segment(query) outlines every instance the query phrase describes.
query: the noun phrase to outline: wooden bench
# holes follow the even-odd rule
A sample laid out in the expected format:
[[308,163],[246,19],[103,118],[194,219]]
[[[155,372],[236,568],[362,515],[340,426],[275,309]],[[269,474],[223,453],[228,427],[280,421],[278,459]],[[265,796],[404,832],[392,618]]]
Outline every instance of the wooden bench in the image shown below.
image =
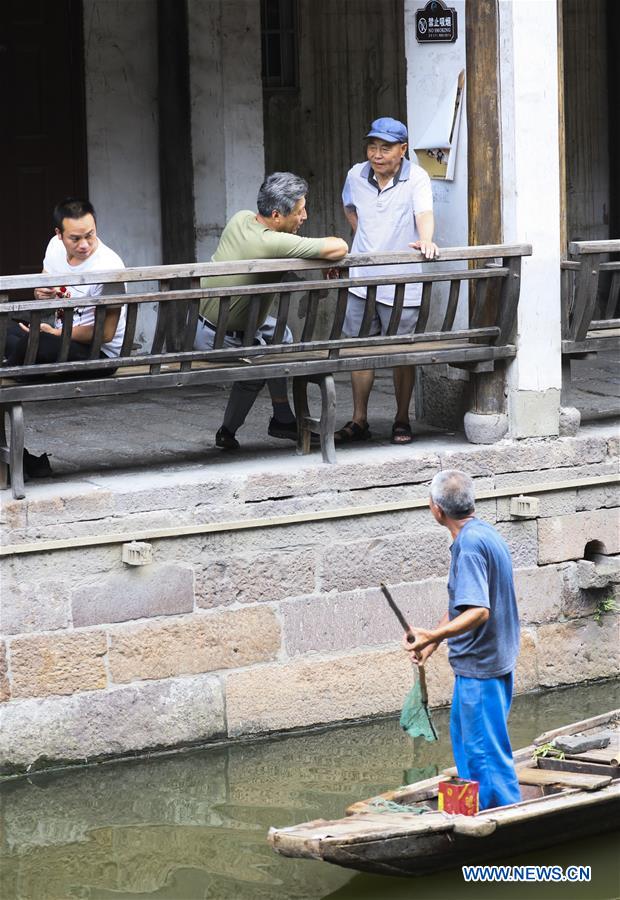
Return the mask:
[[569,245],[570,258],[561,262],[562,282],[562,351],[564,360],[568,365],[571,358],[584,358],[599,351],[620,349],[620,302],[620,261],[609,261],[608,255],[620,253],[620,240],[575,242]]
[[[447,364],[474,372],[488,372],[517,353],[513,340],[519,295],[521,258],[532,253],[530,245],[494,245],[442,249],[440,262],[427,264],[424,273],[349,278],[349,267],[423,262],[418,252],[347,257],[338,264],[339,277],[326,282],[320,270],[334,268],[332,263],[315,260],[255,260],[233,263],[209,263],[127,269],[78,277],[72,283],[139,284],[143,292],[102,296],[87,303],[96,307],[95,332],[88,361],[67,362],[74,308],[85,305],[83,300],[62,300],[64,315],[61,352],[54,364],[35,364],[40,324],[60,305],[58,301],[11,300],[12,293],[57,284],[59,276],[41,275],[0,277],[0,359],[4,357],[6,330],[12,319],[28,315],[32,324],[24,366],[11,368],[0,365],[0,487],[6,485],[6,463],[10,464],[13,497],[24,498],[22,457],[24,444],[24,402],[105,397],[156,389],[291,376],[299,431],[298,452],[309,452],[311,432],[319,433],[324,462],[335,462],[334,438],[336,402],[333,374],[339,372],[409,365]],[[106,307],[127,303],[127,325],[120,356],[108,360],[99,358]],[[219,313],[213,350],[192,350],[202,297],[219,297]],[[242,348],[223,348],[232,296],[242,294],[250,296]],[[395,302],[386,336],[369,336],[378,284],[395,285]],[[368,286],[365,311],[359,337],[347,338],[342,333],[349,287]],[[267,346],[253,344],[261,298],[266,292],[275,294],[277,322],[273,343]],[[417,324],[412,334],[397,335],[407,283],[422,283],[422,300]],[[156,304],[157,315],[153,338],[146,353],[133,355],[138,311],[142,304]],[[200,288],[202,276],[243,274],[256,271],[270,277],[270,283],[242,287]],[[289,319],[293,294],[307,293],[306,312],[301,336],[291,344],[281,343]],[[454,328],[462,283],[470,284],[470,314],[468,327]],[[309,416],[306,390],[308,382],[319,383],[322,398],[320,419]],[[441,325],[433,331],[427,329],[433,304],[442,301]],[[488,324],[489,286],[500,294],[492,324]],[[296,275],[318,272],[311,280],[278,280],[294,267]],[[5,412],[10,422],[10,439],[7,444],[4,428]],[[90,373],[104,369],[115,370],[103,378]],[[323,336],[318,334],[318,321],[323,321]]]

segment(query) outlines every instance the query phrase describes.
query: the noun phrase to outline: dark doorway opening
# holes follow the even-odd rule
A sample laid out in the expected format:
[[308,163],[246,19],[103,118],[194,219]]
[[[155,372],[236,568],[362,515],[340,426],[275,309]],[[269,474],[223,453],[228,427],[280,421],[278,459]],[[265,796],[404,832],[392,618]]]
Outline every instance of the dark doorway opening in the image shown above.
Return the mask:
[[615,160],[618,129],[617,86],[620,64],[616,45],[620,15],[616,0],[563,0],[560,6],[563,61],[565,185],[564,233],[566,243],[573,241],[605,240],[620,237],[618,229],[620,210],[620,181]]
[[82,17],[81,0],[4,0],[0,5],[0,114],[3,125],[0,147],[0,193],[3,203],[3,214],[0,226],[0,275],[40,272],[45,247],[52,233],[52,208],[57,201],[69,195],[87,195],[87,178]]

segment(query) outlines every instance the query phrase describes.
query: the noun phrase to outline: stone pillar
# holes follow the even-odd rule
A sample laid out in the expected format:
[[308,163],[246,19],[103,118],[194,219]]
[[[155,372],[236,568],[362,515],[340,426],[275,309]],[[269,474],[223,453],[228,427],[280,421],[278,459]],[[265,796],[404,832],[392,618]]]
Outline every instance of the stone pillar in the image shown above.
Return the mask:
[[523,260],[522,285],[519,303],[517,337],[518,356],[507,372],[508,407],[510,435],[515,438],[556,435],[559,431],[561,381],[560,224],[560,168],[558,112],[558,29],[556,0],[499,0],[499,68],[501,91],[501,180],[503,237],[506,242],[527,242],[533,245],[533,255]]

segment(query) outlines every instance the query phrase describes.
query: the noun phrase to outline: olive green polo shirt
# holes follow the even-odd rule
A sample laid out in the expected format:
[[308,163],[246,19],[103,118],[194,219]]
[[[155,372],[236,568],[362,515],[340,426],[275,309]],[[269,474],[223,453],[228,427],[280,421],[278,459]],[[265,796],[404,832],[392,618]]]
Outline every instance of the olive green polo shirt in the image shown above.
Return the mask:
[[[270,229],[258,222],[254,212],[244,210],[235,214],[226,225],[216,250],[212,257],[212,262],[220,262],[255,259],[288,258],[320,258],[324,250],[326,238],[309,238]],[[250,273],[241,275],[203,277],[200,286],[209,288],[261,284],[278,281],[281,276],[277,273]],[[244,330],[251,294],[232,297],[226,330]],[[200,314],[215,326],[218,318],[219,298],[202,299],[200,306]],[[257,325],[262,325],[268,315],[275,295],[270,293],[262,296]]]

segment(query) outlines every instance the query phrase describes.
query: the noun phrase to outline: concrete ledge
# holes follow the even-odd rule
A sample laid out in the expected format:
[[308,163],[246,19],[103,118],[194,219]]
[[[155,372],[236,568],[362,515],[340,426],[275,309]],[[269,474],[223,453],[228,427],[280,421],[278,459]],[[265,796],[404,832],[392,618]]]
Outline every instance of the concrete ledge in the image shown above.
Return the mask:
[[462,468],[475,478],[492,479],[493,485],[527,483],[531,472],[538,481],[541,472],[551,479],[589,473],[618,472],[618,459],[613,454],[612,422],[607,427],[589,426],[582,428],[577,437],[549,439],[503,440],[491,446],[468,444],[462,436],[424,435],[405,448],[374,444],[340,449],[338,465],[325,467],[315,453],[301,458],[290,452],[275,451],[266,457],[250,453],[216,458],[206,466],[176,465],[163,470],[143,468],[131,472],[99,473],[86,476],[59,475],[56,479],[29,483],[26,500],[12,501],[9,490],[0,494],[0,541],[7,544],[113,533],[127,534],[129,539],[139,531],[280,514],[329,507],[361,504],[424,494],[428,483],[439,469]]
[[462,449],[452,449],[449,445],[441,454],[441,467],[463,469],[473,476],[501,474],[505,473],[541,471],[572,466],[581,466],[604,462],[608,455],[606,433],[593,429],[583,429],[577,437],[557,438],[534,438],[519,441],[507,439],[491,446],[468,446]]
[[[577,437],[503,442],[475,448],[456,437],[419,436],[409,448],[378,445],[342,449],[337,467],[322,466],[316,455],[300,458],[278,448],[269,456],[214,457],[208,466],[174,466],[167,470],[100,475],[33,486],[25,503],[5,502],[0,515],[0,539],[5,543],[77,537],[78,547],[3,557],[0,608],[0,695],[3,759],[62,761],[269,732],[398,712],[413,676],[400,646],[400,629],[377,589],[382,580],[389,582],[407,617],[415,624],[433,626],[446,609],[449,535],[434,522],[426,506],[429,479],[441,468],[459,467],[473,474],[477,490],[526,492],[527,486],[617,473],[617,444],[611,426],[585,426]],[[616,674],[611,616],[596,625],[593,616],[617,586],[598,566],[564,560],[580,559],[588,540],[599,540],[610,553],[618,536],[617,491],[608,485],[543,492],[539,519],[509,519],[508,500],[492,498],[477,503],[480,517],[496,525],[512,550],[523,633],[516,683],[517,691]],[[169,536],[152,539],[153,563],[135,571],[122,564],[120,544],[79,546],[80,538],[112,532],[133,537],[135,526],[169,527]],[[452,675],[443,645],[428,667],[429,701],[435,706],[450,702]],[[336,519],[319,517],[323,511],[423,500],[424,506]],[[178,535],[176,525],[191,527],[251,519],[260,527]],[[318,517],[290,524],[278,517],[295,511]],[[267,516],[278,522],[264,528]]]

